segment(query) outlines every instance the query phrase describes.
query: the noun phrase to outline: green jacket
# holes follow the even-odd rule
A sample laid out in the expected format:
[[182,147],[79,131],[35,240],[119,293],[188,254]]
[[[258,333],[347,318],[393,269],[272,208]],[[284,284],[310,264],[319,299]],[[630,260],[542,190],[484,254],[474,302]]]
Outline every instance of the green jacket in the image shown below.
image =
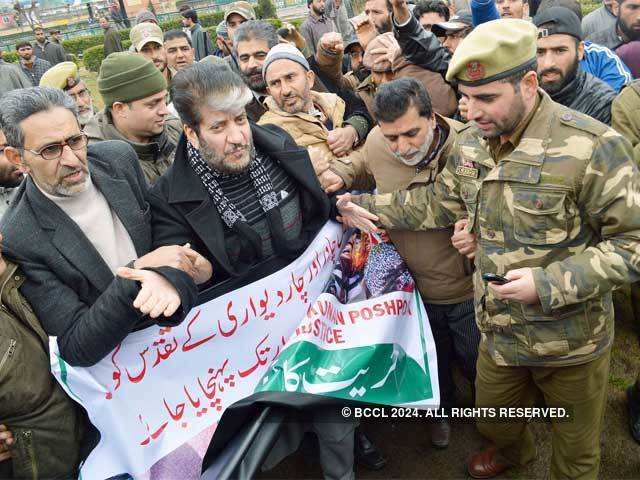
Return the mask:
[[[542,101],[515,150],[496,164],[488,152],[488,148],[479,131],[470,125],[460,132],[458,146],[448,158],[444,169],[432,186],[375,196],[365,195],[355,198],[356,202],[380,217],[380,223],[387,228],[418,230],[449,226],[461,217],[469,216],[471,230],[479,237],[474,281],[476,317],[485,345],[498,365],[558,366],[584,363],[597,357],[611,345],[613,337],[612,288],[639,279],[640,229],[640,180],[630,144],[613,130],[589,117],[556,104],[544,92]],[[482,273],[505,273],[511,269],[531,267],[541,304],[529,305],[496,299],[481,278]]]
[[[51,374],[48,352],[48,338],[29,305],[18,290],[25,278],[17,266],[7,261],[7,268],[0,278],[0,423],[4,423],[13,434],[16,441],[11,448],[13,478],[74,478],[80,458],[79,452],[83,421],[76,404],[69,398]],[[0,462],[0,472],[4,471],[4,462]]]
[[166,117],[164,129],[162,133],[153,138],[152,142],[144,144],[132,141],[123,136],[112,123],[111,115],[104,109],[95,115],[84,128],[90,144],[106,140],[123,140],[133,147],[139,159],[144,174],[149,184],[153,184],[168,168],[173,162],[176,147],[182,132],[182,124],[178,118],[171,116]]
[[634,148],[635,161],[640,165],[640,116],[637,114],[640,109],[640,80],[635,80],[626,86],[614,100],[612,104],[612,118],[611,125],[615,130],[629,140]]

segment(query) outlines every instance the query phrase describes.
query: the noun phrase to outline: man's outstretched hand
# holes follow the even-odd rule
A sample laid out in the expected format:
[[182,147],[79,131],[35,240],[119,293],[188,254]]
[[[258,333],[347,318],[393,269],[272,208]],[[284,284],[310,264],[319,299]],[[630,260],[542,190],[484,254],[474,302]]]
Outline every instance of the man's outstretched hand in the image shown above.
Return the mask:
[[379,218],[365,209],[357,205],[351,201],[351,194],[347,193],[346,194],[338,196],[337,207],[340,213],[338,220],[348,227],[358,228],[362,231],[370,233],[379,231],[374,222],[380,219]]
[[163,276],[155,272],[148,270],[133,269],[126,267],[120,267],[117,271],[117,275],[122,278],[139,282],[141,287],[136,298],[133,303],[133,307],[154,319],[162,315],[169,317],[174,314],[180,305],[181,301],[177,291]]

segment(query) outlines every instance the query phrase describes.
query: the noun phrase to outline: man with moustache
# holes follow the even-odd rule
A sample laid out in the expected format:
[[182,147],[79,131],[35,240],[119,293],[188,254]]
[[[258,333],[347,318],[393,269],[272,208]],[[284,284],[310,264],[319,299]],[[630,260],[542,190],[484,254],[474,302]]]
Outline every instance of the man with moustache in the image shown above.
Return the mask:
[[195,53],[188,35],[184,31],[178,30],[171,30],[166,32],[165,33],[163,42],[168,68],[177,72],[178,71],[188,67],[194,63],[195,59]]
[[[413,78],[403,78],[383,84],[378,90],[374,100],[374,114],[379,124],[371,131],[362,149],[345,159],[337,158],[330,170],[336,174],[335,181],[328,190],[333,192],[343,188],[350,190],[371,190],[374,185],[380,195],[402,189],[410,190],[434,183],[448,157],[453,151],[462,124],[444,117],[434,112],[430,97],[422,83]],[[475,323],[473,301],[472,262],[455,249],[451,242],[454,226],[448,228],[414,232],[391,230],[387,232],[412,273],[424,302],[433,333],[438,361],[438,377],[442,408],[447,409],[456,406],[456,386],[454,382],[452,364],[458,359],[465,378],[474,385],[480,333]],[[431,425],[431,441],[436,448],[445,448],[449,445],[450,425],[446,420]],[[471,239],[466,238],[461,248],[465,249]],[[465,224],[460,224],[455,230],[462,231]]]
[[392,29],[391,11],[387,0],[366,0],[364,12],[368,18],[369,22],[373,24],[378,34],[389,33]]
[[0,98],[13,89],[26,88],[32,86],[31,79],[26,76],[22,71],[21,66],[13,63],[8,63],[2,59],[3,55],[2,47],[0,45]]
[[60,89],[72,97],[75,102],[78,109],[78,121],[83,129],[94,115],[93,101],[91,93],[84,82],[80,77],[77,65],[73,62],[62,62],[53,67],[46,72],[41,79],[39,86],[46,86]]
[[349,155],[366,137],[369,131],[369,120],[363,104],[354,108],[334,93],[323,93],[312,90],[315,79],[315,75],[302,53],[291,44],[279,44],[270,50],[263,64],[263,73],[270,96],[265,102],[268,109],[258,123],[262,125],[271,124],[280,126],[292,136],[298,145],[309,148],[313,164],[323,186],[326,186],[322,176],[334,158]]
[[565,106],[586,114],[606,124],[611,124],[611,105],[616,96],[616,92],[611,87],[601,80],[579,68],[579,63],[584,55],[580,20],[572,11],[563,7],[551,7],[537,14],[533,21],[538,28],[537,51],[537,71],[540,87],[549,94],[553,100]]

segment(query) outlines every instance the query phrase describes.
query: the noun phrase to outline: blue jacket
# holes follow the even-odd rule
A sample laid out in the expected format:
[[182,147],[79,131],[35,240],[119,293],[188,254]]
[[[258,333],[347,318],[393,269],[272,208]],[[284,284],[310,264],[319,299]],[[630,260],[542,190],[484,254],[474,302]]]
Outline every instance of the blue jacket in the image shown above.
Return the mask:
[[584,58],[580,62],[580,67],[586,72],[591,74],[605,82],[618,93],[626,84],[630,83],[633,79],[629,69],[624,63],[613,51],[606,47],[589,41],[584,41]]
[[474,26],[477,26],[483,23],[501,18],[496,6],[494,0],[471,0],[470,5]]

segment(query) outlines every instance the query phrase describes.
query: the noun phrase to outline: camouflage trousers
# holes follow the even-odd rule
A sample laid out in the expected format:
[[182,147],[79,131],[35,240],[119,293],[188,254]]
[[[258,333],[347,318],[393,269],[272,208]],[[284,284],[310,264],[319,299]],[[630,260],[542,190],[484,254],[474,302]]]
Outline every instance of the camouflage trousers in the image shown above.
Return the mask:
[[[572,409],[572,421],[552,421],[552,454],[550,472],[550,479],[597,479],[600,462],[600,441],[610,360],[610,349],[593,361],[575,366],[555,367],[498,366],[493,361],[485,346],[481,343],[478,357],[476,387],[476,406],[481,407],[528,407],[537,405],[542,396],[547,407],[567,407]],[[509,463],[516,465],[524,465],[536,456],[536,448],[533,435],[527,422],[500,423],[478,422],[477,426],[480,432],[495,444],[501,456]]]

